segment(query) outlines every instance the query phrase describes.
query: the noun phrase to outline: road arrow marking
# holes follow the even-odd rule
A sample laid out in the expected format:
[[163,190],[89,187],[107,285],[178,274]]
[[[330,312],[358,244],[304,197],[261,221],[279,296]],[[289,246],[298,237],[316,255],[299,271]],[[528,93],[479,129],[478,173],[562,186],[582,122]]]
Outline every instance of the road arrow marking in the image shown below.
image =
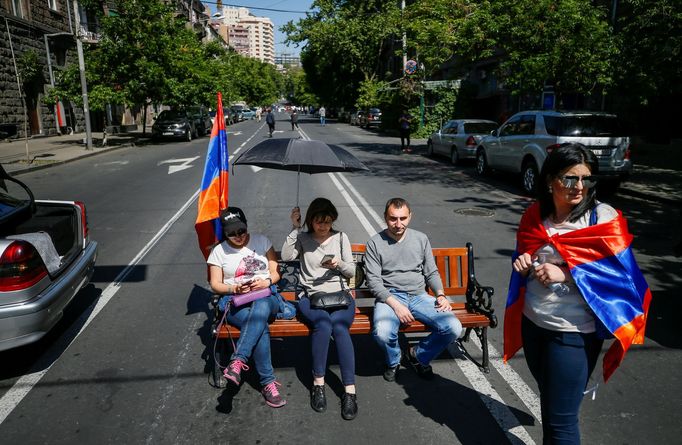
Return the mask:
[[168,173],[169,175],[174,173],[180,171],[193,167],[193,165],[189,165],[195,160],[199,159],[199,155],[195,157],[191,158],[173,159],[161,161],[156,165],[169,164],[180,164],[178,165],[170,165]]
[[240,135],[243,133],[240,131],[236,131],[234,132],[228,131],[227,134],[230,134],[234,136]]

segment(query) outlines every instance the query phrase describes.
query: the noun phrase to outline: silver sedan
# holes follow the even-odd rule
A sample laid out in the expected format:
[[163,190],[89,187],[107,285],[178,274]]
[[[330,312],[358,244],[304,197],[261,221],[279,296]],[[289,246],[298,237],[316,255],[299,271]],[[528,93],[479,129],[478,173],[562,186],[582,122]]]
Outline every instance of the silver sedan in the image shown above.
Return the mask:
[[459,120],[450,120],[439,130],[430,136],[427,143],[427,155],[431,156],[435,154],[447,156],[455,166],[461,159],[474,159],[476,155],[476,148],[481,139],[497,129],[498,125],[495,121],[472,119],[461,119]]

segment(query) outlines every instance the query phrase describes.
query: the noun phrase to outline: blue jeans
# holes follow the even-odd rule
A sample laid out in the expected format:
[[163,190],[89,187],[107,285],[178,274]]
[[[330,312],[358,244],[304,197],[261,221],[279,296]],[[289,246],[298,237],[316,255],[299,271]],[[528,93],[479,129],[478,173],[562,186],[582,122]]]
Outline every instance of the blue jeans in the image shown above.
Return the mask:
[[271,362],[270,341],[270,335],[268,327],[269,320],[273,318],[279,309],[279,302],[276,294],[268,297],[259,299],[240,307],[231,306],[226,318],[227,322],[240,329],[240,336],[230,360],[238,359],[246,363],[252,357],[262,385],[264,386],[276,380]]
[[603,342],[595,333],[563,332],[551,331],[538,326],[524,316],[522,320],[522,333],[524,354],[529,368],[538,385],[540,393],[543,433],[543,445],[580,445],[579,418],[579,411],[584,392],[590,376],[595,367]]
[[353,345],[349,330],[355,316],[355,300],[349,307],[344,309],[328,310],[311,308],[309,298],[301,298],[299,302],[299,310],[304,317],[312,326],[312,352],[313,376],[318,377],[325,377],[329,344],[332,333],[333,333],[336,344],[343,386],[353,385],[355,381],[355,358]]
[[[415,348],[416,359],[423,365],[427,365],[445,349],[448,345],[456,340],[460,336],[462,329],[461,323],[452,312],[438,312],[434,306],[435,302],[434,297],[427,294],[413,295],[390,289],[391,295],[408,308],[416,320],[420,321],[433,332],[421,340]],[[387,365],[392,368],[400,364],[401,356],[400,346],[398,340],[398,331],[401,323],[392,308],[383,302],[375,302],[373,326],[373,336],[385,354]]]
[[320,121],[322,126],[323,124],[323,127],[326,123],[325,116],[320,116]]

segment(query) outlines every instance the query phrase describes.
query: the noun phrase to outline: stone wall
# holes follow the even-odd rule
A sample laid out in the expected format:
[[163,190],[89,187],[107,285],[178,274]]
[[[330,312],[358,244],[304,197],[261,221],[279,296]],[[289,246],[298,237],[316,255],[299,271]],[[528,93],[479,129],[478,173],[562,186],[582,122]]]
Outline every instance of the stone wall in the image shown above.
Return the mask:
[[[35,52],[43,69],[44,88],[28,101],[36,104],[36,114],[33,127],[28,134],[57,135],[54,107],[45,105],[42,100],[45,87],[50,85],[45,38],[46,34],[71,33],[72,28],[69,23],[69,3],[65,0],[56,0],[57,10],[51,10],[45,1],[23,1],[24,9],[22,18],[13,14],[10,3],[0,0],[0,124],[16,124],[18,128],[17,137],[24,137],[24,109],[18,86],[10,44],[10,36],[15,58],[18,62],[24,53],[30,50]],[[64,63],[61,67],[77,62],[75,39],[72,35],[48,36],[53,73],[60,69],[58,62]],[[77,127],[84,128],[82,108],[73,107]]]

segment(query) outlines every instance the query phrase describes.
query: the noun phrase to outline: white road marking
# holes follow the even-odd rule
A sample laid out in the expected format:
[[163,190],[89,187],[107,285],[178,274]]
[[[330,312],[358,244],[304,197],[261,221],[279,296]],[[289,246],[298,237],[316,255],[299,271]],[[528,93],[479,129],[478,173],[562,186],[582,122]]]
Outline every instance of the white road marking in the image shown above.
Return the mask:
[[130,162],[127,160],[122,160],[118,161],[114,161],[102,163],[96,163],[95,162],[94,167],[112,165],[126,165]]
[[85,329],[121,288],[121,284],[125,279],[168,231],[171,227],[195,201],[201,190],[197,190],[154,236],[139,252],[133,259],[106,288],[99,297],[92,311],[86,309],[78,320],[72,324],[70,329],[65,332],[55,344],[51,347],[38,359],[29,372],[17,380],[13,386],[0,398],[0,425],[4,422],[9,415],[49,370],[54,363],[66,352],[68,348]]
[[[511,410],[477,366],[468,360],[454,360],[472,386],[479,394],[481,399],[512,444],[536,445],[534,441],[524,427],[520,425],[518,420]],[[504,365],[497,350],[489,344],[489,353],[492,365],[500,374],[539,422],[541,421],[539,399],[518,374],[509,365]],[[339,191],[357,217],[369,236],[373,236],[376,232],[358,206],[334,174],[330,173],[329,175]],[[341,173],[335,173],[359,200],[365,212],[371,216],[380,228],[384,228],[385,224],[362,196],[346,179]],[[480,350],[481,346],[476,336],[472,336],[473,341]],[[458,355],[453,352],[453,356]]]
[[188,169],[193,167],[193,165],[189,165],[200,157],[198,156],[190,158],[172,159],[161,161],[156,165],[171,164],[179,164],[177,165],[170,165],[168,172],[169,175],[183,170]]

